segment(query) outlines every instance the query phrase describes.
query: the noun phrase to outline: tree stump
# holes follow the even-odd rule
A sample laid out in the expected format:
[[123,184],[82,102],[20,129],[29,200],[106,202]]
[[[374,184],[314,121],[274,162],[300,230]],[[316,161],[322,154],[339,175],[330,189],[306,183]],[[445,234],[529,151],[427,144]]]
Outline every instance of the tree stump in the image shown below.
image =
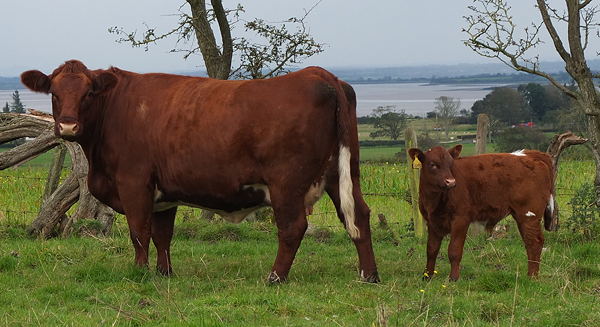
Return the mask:
[[[0,144],[24,137],[35,137],[35,139],[0,154],[0,170],[19,165],[57,146],[61,147],[56,156],[51,167],[38,215],[28,229],[30,234],[43,238],[60,235],[65,236],[72,232],[74,223],[82,219],[95,219],[99,224],[98,234],[106,235],[111,230],[115,215],[114,211],[100,202],[91,195],[87,187],[87,177],[88,167],[87,160],[79,144],[65,141],[55,136],[53,131],[54,121],[52,115],[30,109],[30,114],[18,114],[12,113],[0,114]],[[59,186],[59,181],[66,149],[71,157],[72,167],[71,173]],[[68,216],[66,212],[78,201],[78,208],[72,216]]]

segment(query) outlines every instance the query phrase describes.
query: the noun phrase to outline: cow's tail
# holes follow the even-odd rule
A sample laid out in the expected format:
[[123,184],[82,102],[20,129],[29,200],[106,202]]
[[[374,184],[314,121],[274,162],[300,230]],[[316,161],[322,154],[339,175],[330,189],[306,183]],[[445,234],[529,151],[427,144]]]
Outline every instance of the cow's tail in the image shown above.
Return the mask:
[[558,228],[554,222],[555,207],[554,204],[554,189],[553,187],[553,192],[551,193],[546,207],[544,213],[544,226],[547,231],[554,231]]
[[352,159],[356,160],[358,158],[352,158],[352,148],[353,144],[351,136],[352,124],[351,111],[350,104],[343,89],[341,82],[334,75],[334,87],[337,94],[337,130],[339,145],[338,164],[340,208],[344,216],[346,229],[352,239],[356,239],[360,238],[360,233],[355,222],[355,201],[353,195],[353,183],[351,173],[351,163]]

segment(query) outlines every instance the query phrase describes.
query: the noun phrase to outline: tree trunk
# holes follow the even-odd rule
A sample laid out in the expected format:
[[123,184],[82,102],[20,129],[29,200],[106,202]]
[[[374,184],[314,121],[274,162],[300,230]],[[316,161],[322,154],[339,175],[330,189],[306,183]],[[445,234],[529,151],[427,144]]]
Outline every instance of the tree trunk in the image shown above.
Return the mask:
[[[0,170],[23,163],[55,147],[60,146],[48,176],[48,180],[38,215],[28,229],[31,234],[44,238],[57,235],[66,235],[70,232],[74,222],[82,218],[96,219],[100,224],[100,234],[107,234],[111,229],[115,214],[113,210],[102,204],[90,194],[87,185],[87,177],[88,167],[86,158],[79,144],[65,141],[55,136],[53,131],[54,125],[52,116],[32,110],[32,114],[0,114],[0,144],[17,138],[28,137],[36,137],[35,139],[0,154]],[[69,152],[72,164],[72,172],[62,184],[58,185],[64,159],[64,147]],[[66,213],[78,200],[80,200],[78,209],[72,217],[68,217]]]

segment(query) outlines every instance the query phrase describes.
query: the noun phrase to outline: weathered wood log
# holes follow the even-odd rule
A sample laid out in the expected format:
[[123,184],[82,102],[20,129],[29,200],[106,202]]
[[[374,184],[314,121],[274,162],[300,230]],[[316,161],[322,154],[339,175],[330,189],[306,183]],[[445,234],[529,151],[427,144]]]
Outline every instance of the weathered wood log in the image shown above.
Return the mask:
[[[572,145],[577,145],[586,143],[589,140],[576,135],[569,131],[561,134],[555,135],[551,142],[546,152],[551,156],[554,170],[553,185],[556,185],[556,179],[558,174],[559,166],[559,159],[562,152],[567,148]],[[559,210],[558,203],[556,197],[553,198],[554,204],[554,208],[552,216],[552,222],[549,230],[554,231],[558,229],[559,225]]]
[[[87,177],[88,167],[86,158],[81,148],[77,143],[67,142],[55,136],[53,130],[53,116],[34,110],[27,114],[0,114],[0,144],[23,137],[35,137],[35,139],[0,154],[0,170],[23,163],[57,146],[62,146],[54,161],[49,174],[44,196],[40,207],[39,214],[28,229],[31,234],[46,238],[56,235],[66,235],[70,233],[74,223],[81,219],[95,219],[101,224],[99,234],[105,234],[110,232],[115,215],[114,211],[101,203],[90,194],[87,185]],[[64,160],[64,152],[65,148],[70,154],[72,166],[72,172],[62,184],[58,185],[59,178]],[[65,214],[79,199],[79,206],[76,212],[70,218]]]
[[50,196],[58,187],[59,182],[65,159],[67,151],[64,146],[58,146],[49,171],[47,180],[41,202],[42,206]]

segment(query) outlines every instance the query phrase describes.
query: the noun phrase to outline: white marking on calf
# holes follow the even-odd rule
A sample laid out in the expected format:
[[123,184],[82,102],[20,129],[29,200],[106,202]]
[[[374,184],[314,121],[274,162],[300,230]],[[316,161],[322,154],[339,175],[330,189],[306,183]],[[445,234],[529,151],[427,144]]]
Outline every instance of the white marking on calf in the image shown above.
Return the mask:
[[536,216],[535,213],[534,213],[530,211],[529,211],[524,215],[531,217],[532,216]]
[[526,150],[522,149],[521,150],[515,151],[511,153],[512,155],[519,156],[525,156],[527,155],[523,152]]
[[360,237],[360,233],[355,224],[355,204],[353,196],[353,185],[350,170],[350,162],[351,156],[349,148],[340,144],[338,160],[340,206],[345,219],[346,227],[349,234],[352,239],[357,239]]

